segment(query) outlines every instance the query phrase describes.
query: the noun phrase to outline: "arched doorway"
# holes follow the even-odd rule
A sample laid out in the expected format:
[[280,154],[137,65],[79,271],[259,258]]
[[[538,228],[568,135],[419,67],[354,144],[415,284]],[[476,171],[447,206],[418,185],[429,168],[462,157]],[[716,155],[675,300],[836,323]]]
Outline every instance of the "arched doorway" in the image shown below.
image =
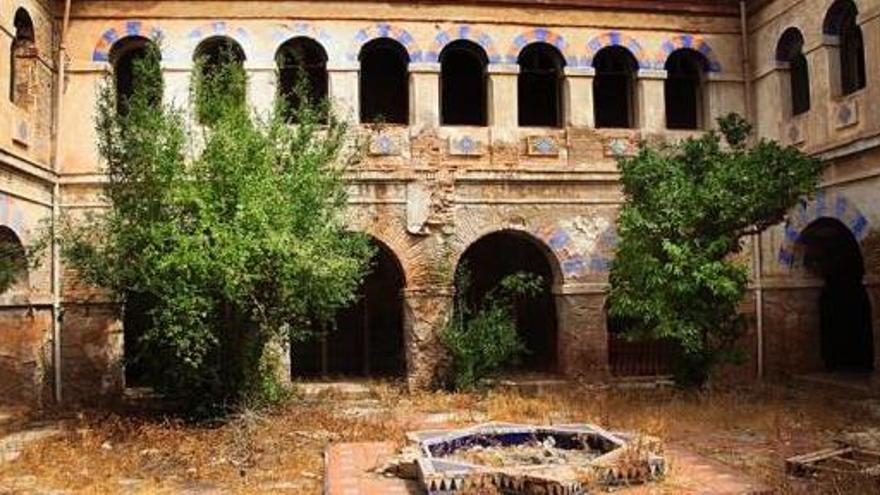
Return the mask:
[[812,223],[802,232],[799,242],[804,249],[804,267],[825,281],[818,303],[820,326],[821,356],[827,371],[865,372],[873,370],[874,348],[870,300],[863,282],[864,265],[858,241],[844,224],[835,219],[823,218]]
[[545,246],[526,233],[510,230],[506,230],[484,236],[469,247],[460,258],[457,272],[461,273],[464,266],[468,274],[468,282],[463,284],[460,276],[456,283],[456,291],[473,307],[477,307],[489,291],[493,290],[506,277],[521,272],[539,275],[543,281],[541,293],[534,297],[518,299],[514,302],[517,329],[527,351],[517,371],[555,372],[557,367],[557,313],[552,288],[556,281],[554,266],[550,260],[552,255]]
[[406,363],[404,343],[403,292],[405,280],[402,268],[396,256],[388,247],[374,239],[372,243],[375,249],[369,272],[365,277],[359,289],[356,301],[350,306],[339,311],[334,322],[320,336],[305,342],[295,342],[292,346],[292,370],[295,377],[377,377],[400,376],[405,373]]

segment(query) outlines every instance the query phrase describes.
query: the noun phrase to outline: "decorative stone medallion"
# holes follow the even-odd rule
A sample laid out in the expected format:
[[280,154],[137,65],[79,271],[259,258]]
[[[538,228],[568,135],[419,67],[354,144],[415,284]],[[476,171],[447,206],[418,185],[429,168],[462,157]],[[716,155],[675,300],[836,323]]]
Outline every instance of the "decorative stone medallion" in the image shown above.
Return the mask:
[[454,137],[449,137],[449,154],[453,156],[481,156],[485,154],[485,144],[480,140],[471,136],[465,135],[466,136]]
[[631,139],[624,137],[612,137],[607,139],[605,145],[605,155],[609,157],[617,158],[633,156],[637,153],[637,146]]
[[401,141],[400,136],[398,136],[386,133],[379,133],[372,136],[370,140],[369,153],[372,156],[397,156],[401,155]]
[[791,145],[800,145],[804,143],[805,139],[803,131],[802,131],[800,122],[796,121],[788,123],[787,128],[786,135]]
[[854,99],[850,99],[839,102],[835,110],[835,114],[834,118],[835,124],[835,128],[839,129],[849,127],[855,125],[859,122],[859,109],[858,100]]
[[14,126],[13,141],[18,144],[24,146],[30,146],[31,134],[30,130],[31,126],[29,119],[23,116],[23,112],[17,112],[14,118]]
[[550,136],[529,136],[527,139],[527,154],[530,156],[538,156],[555,157],[559,156],[560,148],[557,138]]

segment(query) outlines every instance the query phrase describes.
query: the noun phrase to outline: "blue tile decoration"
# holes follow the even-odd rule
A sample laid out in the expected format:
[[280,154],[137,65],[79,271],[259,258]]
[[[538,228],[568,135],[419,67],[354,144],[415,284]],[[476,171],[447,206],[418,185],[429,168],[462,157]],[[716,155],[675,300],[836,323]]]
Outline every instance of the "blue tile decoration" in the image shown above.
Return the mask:
[[188,42],[188,53],[184,56],[193,57],[196,49],[201,42],[207,39],[220,36],[230,38],[238,44],[245,54],[245,60],[255,56],[252,38],[248,31],[244,27],[235,25],[222,20],[216,20],[196,27],[191,30],[187,36]]
[[[422,490],[429,495],[453,495],[460,492],[524,493],[523,474],[527,475],[533,486],[558,495],[582,495],[594,488],[593,484],[604,486],[618,485],[620,481],[615,469],[610,469],[621,450],[639,438],[634,434],[611,432],[590,424],[571,424],[548,426],[536,426],[507,423],[487,423],[455,430],[433,430],[407,433],[408,438],[418,455],[415,461]],[[525,444],[541,444],[567,451],[572,463],[577,466],[577,474],[566,475],[557,470],[543,472],[541,468],[552,464],[522,466],[517,471],[518,475],[492,466],[473,464],[455,456],[458,451],[477,447],[492,448],[518,447]],[[631,482],[642,483],[660,479],[666,474],[667,466],[658,442],[648,441],[643,447],[647,471],[638,479],[630,479]],[[593,483],[584,483],[586,479],[592,479]],[[551,466],[559,467],[558,461]],[[587,470],[593,473],[586,477]]]
[[624,33],[617,31],[610,31],[601,34],[588,41],[586,45],[587,51],[580,65],[587,67],[592,67],[594,58],[600,50],[607,47],[614,46],[619,46],[625,48],[631,53],[638,63],[641,69],[649,69],[653,68],[653,64],[647,52],[638,40]]
[[530,44],[540,42],[547,43],[559,50],[566,62],[567,66],[577,67],[580,63],[579,58],[571,49],[563,36],[545,27],[538,27],[518,34],[512,41],[505,54],[504,59],[507,63],[514,64],[518,62],[520,51]]
[[527,155],[534,156],[557,157],[560,153],[560,146],[556,138],[552,136],[541,135],[537,136],[531,136],[527,137]]
[[164,31],[157,25],[149,24],[139,20],[127,20],[115,24],[104,31],[102,33],[94,47],[91,58],[93,62],[108,62],[110,58],[110,54],[114,45],[121,40],[130,37],[142,37],[153,41],[158,42],[164,37]]
[[12,197],[4,193],[0,193],[0,225],[4,225],[11,229],[20,240],[24,241],[26,226],[25,222],[26,216],[25,211],[19,201]]
[[499,53],[492,38],[489,34],[482,31],[468,24],[464,24],[451,27],[441,31],[436,35],[432,45],[428,48],[423,57],[423,61],[428,62],[438,62],[440,54],[445,46],[453,41],[460,40],[467,40],[473,42],[482,47],[485,52],[490,63],[499,63],[504,60]]
[[669,56],[676,51],[682,49],[691,49],[702,55],[705,61],[705,72],[714,73],[722,72],[722,65],[717,55],[708,43],[701,37],[697,35],[687,34],[679,34],[664,41],[661,45],[661,50],[653,65],[657,69],[663,69]]
[[[607,274],[611,270],[613,253],[617,246],[619,237],[613,224],[609,225],[604,220],[596,225],[607,225],[601,232],[597,232],[589,239],[583,238],[586,234],[562,225],[573,222],[565,222],[546,224],[535,229],[531,232],[546,245],[555,256],[564,277],[568,279],[580,277],[590,273],[599,274]],[[574,223],[579,221],[575,218]]]
[[484,152],[484,146],[482,142],[471,136],[466,135],[458,138],[454,137],[450,139],[449,154],[455,156],[481,156]]
[[375,39],[382,38],[386,38],[396,41],[402,45],[409,55],[410,62],[419,62],[423,61],[423,55],[422,50],[417,43],[414,37],[406,30],[398,26],[386,23],[376,23],[358,30],[346,53],[346,60],[352,63],[358,61],[361,49],[365,44]]
[[803,251],[799,244],[803,231],[816,221],[823,218],[831,218],[839,221],[850,230],[856,240],[860,242],[864,240],[871,231],[871,225],[869,220],[859,209],[853,201],[840,192],[823,191],[818,192],[810,202],[803,201],[789,214],[789,218],[784,227],[784,234],[778,257],[781,266],[791,268],[796,265]]
[[[273,27],[270,35],[274,45],[271,53],[266,53],[261,55],[261,59],[274,61],[277,52],[283,44],[295,38],[308,38],[315,42],[323,48],[332,62],[333,52],[329,49],[332,45],[334,41],[330,34],[321,27],[313,23],[307,22],[295,21],[289,23],[279,24]],[[353,38],[355,41],[360,36],[365,36],[368,34],[357,32]]]

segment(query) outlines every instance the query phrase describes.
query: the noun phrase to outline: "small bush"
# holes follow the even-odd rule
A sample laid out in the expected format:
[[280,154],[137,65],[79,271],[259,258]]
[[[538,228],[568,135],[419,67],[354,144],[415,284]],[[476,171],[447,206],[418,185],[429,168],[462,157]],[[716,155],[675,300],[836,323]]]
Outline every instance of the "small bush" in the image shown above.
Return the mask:
[[509,365],[516,363],[527,350],[518,333],[514,312],[515,299],[526,297],[532,297],[541,291],[542,277],[522,272],[507,276],[477,304],[471,307],[466,298],[470,282],[470,272],[465,266],[456,275],[456,284],[458,295],[453,316],[450,322],[441,334],[441,340],[452,355],[451,384],[457,390],[473,389],[483,379],[491,376]]

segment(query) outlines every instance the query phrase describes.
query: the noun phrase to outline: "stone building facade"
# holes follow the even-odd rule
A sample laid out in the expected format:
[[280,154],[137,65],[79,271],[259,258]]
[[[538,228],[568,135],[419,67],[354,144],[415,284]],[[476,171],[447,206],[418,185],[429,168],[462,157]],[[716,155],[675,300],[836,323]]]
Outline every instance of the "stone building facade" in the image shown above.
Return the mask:
[[[398,374],[415,387],[430,385],[445,358],[437,333],[449,316],[456,291],[455,268],[466,262],[477,286],[490,284],[506,273],[524,268],[543,275],[548,292],[518,316],[531,351],[527,369],[593,379],[662,371],[663,343],[631,347],[615,338],[605,312],[608,275],[616,244],[615,219],[622,200],[615,159],[634,152],[640,140],[674,140],[710,129],[715,117],[734,111],[749,116],[760,135],[797,146],[829,162],[821,192],[791,213],[787,222],[748,242],[754,280],[744,309],[753,321],[744,343],[753,359],[730,375],[752,378],[857,368],[868,373],[880,367],[880,309],[877,232],[880,123],[880,0],[775,0],[747,2],[672,0],[585,0],[412,2],[255,0],[180,1],[0,0],[0,87],[11,89],[0,101],[0,240],[27,247],[43,224],[63,213],[99,209],[103,177],[92,126],[98,85],[109,74],[119,76],[131,54],[148,42],[160,46],[167,101],[184,106],[190,97],[190,73],[197,55],[219,42],[236,49],[248,74],[248,101],[254,108],[267,110],[283,89],[290,50],[306,55],[309,80],[319,94],[326,94],[369,143],[365,160],[349,172],[351,229],[370,234],[378,248],[374,273],[366,279],[359,304],[340,315],[342,331],[292,350],[293,376]],[[126,332],[117,307],[64,272],[55,252],[49,252],[40,267],[23,270],[21,280],[0,299],[0,401],[80,400],[117,394],[125,385]]]

